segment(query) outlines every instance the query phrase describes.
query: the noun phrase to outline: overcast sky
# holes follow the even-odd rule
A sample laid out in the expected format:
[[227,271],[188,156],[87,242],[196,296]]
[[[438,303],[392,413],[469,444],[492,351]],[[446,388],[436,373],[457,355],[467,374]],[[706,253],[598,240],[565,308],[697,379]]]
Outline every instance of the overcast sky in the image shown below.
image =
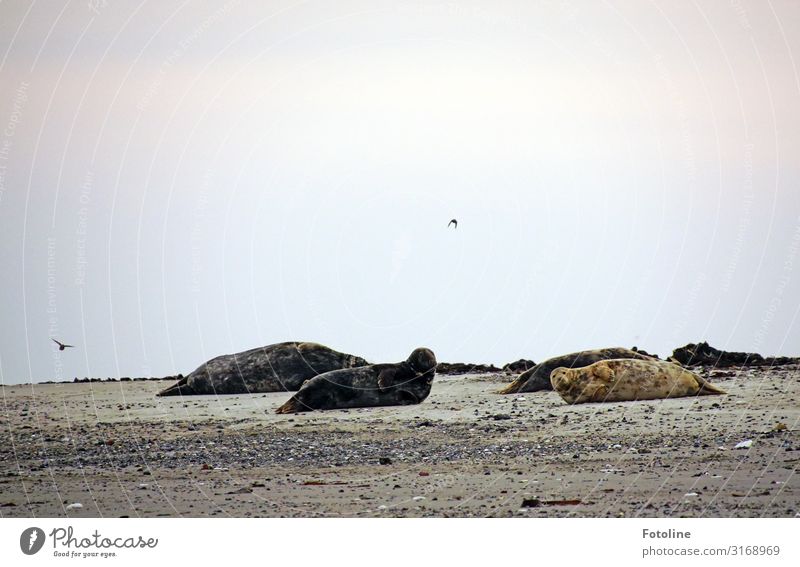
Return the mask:
[[[403,360],[415,346],[428,346],[443,361],[503,363],[523,357],[536,360],[585,348],[635,345],[663,356],[684,343],[705,340],[720,348],[800,356],[800,31],[800,3],[783,1],[645,2],[269,2],[112,2],[0,3],[0,382],[187,373],[212,356],[287,340],[314,341],[376,361]],[[50,337],[77,345],[60,354]]]

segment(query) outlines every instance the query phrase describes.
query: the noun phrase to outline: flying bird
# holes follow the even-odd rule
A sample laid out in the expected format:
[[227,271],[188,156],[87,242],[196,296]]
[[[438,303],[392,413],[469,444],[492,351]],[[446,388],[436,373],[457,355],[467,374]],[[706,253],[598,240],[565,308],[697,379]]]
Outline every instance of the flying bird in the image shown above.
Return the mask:
[[458,223],[457,219],[452,219],[447,225],[449,229],[449,227],[451,224],[454,225],[454,228],[457,228]]
[[74,348],[74,345],[72,345],[64,344],[55,339],[52,339],[53,341],[59,345],[59,351],[62,351],[66,349],[64,348]]

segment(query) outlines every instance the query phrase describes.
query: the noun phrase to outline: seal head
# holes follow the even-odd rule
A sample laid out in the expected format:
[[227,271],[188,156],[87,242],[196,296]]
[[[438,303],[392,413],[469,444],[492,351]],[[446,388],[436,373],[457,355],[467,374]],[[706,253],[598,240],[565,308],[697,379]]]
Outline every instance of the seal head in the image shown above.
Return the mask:
[[429,348],[416,348],[410,355],[406,362],[416,374],[424,374],[435,368],[437,364],[436,358],[433,352]]

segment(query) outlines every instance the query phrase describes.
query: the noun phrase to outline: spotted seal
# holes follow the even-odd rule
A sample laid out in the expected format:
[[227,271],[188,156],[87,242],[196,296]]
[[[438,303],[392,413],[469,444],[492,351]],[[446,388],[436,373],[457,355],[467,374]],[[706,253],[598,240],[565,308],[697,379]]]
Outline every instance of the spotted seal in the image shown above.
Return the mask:
[[601,360],[620,358],[628,358],[644,360],[657,360],[653,357],[627,348],[614,347],[601,349],[581,351],[568,354],[548,359],[534,366],[521,374],[510,384],[497,393],[506,394],[541,391],[552,389],[550,378],[551,372],[558,367],[574,368],[587,366]]
[[333,371],[312,378],[289,400],[277,409],[278,414],[294,413],[321,409],[329,409],[419,404],[429,395],[436,370],[436,359],[433,352],[426,348],[416,348],[405,361],[394,364],[388,363]]
[[234,354],[220,356],[206,362],[190,374],[171,386],[159,392],[158,396],[256,393],[298,390],[305,381],[319,374],[335,370],[365,366],[369,363],[360,357],[340,352],[314,342],[285,342],[265,346]]
[[727,393],[697,375],[676,364],[658,360],[612,359],[599,361],[588,366],[580,368],[556,368],[551,375],[552,388],[568,403],[572,404],[596,402],[610,402],[646,400],[702,395],[715,395]]

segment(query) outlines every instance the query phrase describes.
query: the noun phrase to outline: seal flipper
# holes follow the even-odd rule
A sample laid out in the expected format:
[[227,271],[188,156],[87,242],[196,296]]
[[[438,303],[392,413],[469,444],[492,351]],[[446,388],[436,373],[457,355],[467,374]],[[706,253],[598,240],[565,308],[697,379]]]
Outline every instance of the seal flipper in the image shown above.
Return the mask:
[[300,402],[294,397],[293,397],[279,407],[276,411],[277,414],[283,414],[298,413],[304,411],[309,411],[311,408]]
[[699,389],[697,395],[726,395],[727,392],[712,384],[701,377],[700,376],[696,376],[699,385]]
[[378,389],[381,391],[385,391],[393,386],[393,380],[395,375],[397,371],[394,369],[383,369],[379,374],[377,380]]
[[196,393],[188,384],[188,377],[180,376],[179,381],[171,386],[168,387],[156,394],[160,397],[163,396],[192,395],[196,395]]
[[421,400],[413,393],[407,390],[398,390],[398,405],[413,405],[421,403]]

